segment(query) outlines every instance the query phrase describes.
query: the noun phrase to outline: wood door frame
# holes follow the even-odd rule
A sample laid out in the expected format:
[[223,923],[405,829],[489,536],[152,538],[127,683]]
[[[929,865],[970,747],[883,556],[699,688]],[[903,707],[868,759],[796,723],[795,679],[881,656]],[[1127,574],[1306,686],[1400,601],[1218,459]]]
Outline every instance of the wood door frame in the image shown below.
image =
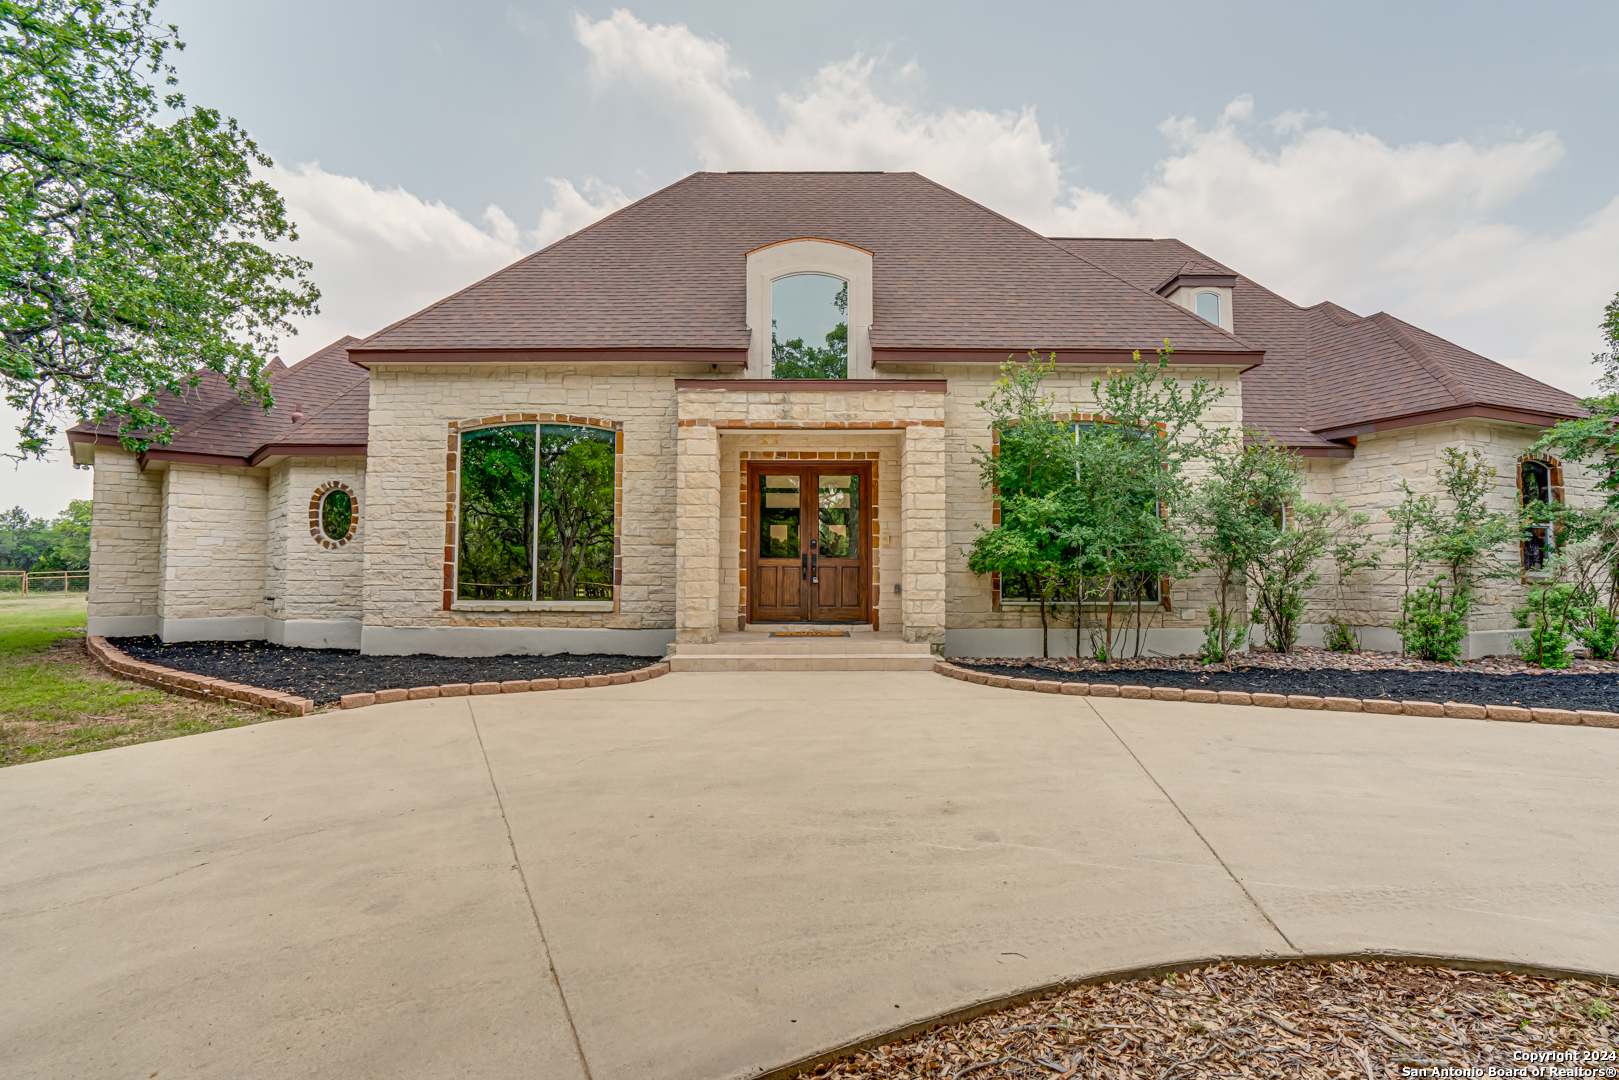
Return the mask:
[[866,599],[862,607],[865,621],[875,626],[875,610],[879,593],[873,581],[874,565],[873,534],[874,514],[876,501],[872,487],[875,462],[867,460],[831,459],[805,459],[794,460],[747,460],[745,466],[747,507],[742,508],[748,526],[746,532],[746,565],[747,609],[742,622],[753,622],[757,592],[758,528],[760,519],[756,502],[758,495],[757,475],[764,474],[810,473],[859,474],[863,492],[860,511],[861,539],[861,560],[860,587]]

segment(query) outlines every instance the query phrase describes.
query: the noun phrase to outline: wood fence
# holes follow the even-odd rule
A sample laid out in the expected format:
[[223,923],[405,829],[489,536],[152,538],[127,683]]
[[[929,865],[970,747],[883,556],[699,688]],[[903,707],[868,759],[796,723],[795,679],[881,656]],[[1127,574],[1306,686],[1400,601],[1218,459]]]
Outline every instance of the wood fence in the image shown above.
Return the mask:
[[44,572],[0,571],[0,594],[18,594],[25,597],[34,594],[59,594],[71,592],[88,592],[89,571],[52,571]]

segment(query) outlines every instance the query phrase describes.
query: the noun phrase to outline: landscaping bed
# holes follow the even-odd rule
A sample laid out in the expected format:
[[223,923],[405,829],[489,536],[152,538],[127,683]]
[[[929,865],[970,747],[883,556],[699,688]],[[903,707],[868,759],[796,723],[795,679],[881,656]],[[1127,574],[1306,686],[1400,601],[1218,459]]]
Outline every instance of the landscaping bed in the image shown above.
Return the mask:
[[1210,1077],[1348,1078],[1358,1080],[1442,1074],[1404,1070],[1462,1069],[1529,1069],[1525,1076],[1554,1076],[1547,1067],[1575,1070],[1560,1075],[1616,1076],[1615,1045],[1619,990],[1606,984],[1377,962],[1338,962],[1246,966],[1227,963],[1155,978],[1083,986],[962,1023],[948,1024],[816,1067],[801,1076],[874,1080],[1109,1077],[1181,1078]]
[[1399,701],[1407,700],[1619,712],[1619,671],[1608,664],[1555,673],[1522,671],[1501,666],[1373,663],[1327,667],[1304,666],[1296,661],[1285,666],[1262,662],[1251,665],[1203,667],[1194,661],[1148,661],[1108,666],[1085,661],[978,658],[950,660],[957,667],[1021,679],[1231,691]]
[[390,656],[362,655],[356,650],[295,648],[259,641],[203,641],[164,643],[154,636],[107,639],[133,659],[196,674],[309,698],[319,705],[337,704],[342,695],[447,684],[609,675],[644,668],[655,659],[617,654],[559,654],[548,656],[514,655],[463,658],[428,655]]

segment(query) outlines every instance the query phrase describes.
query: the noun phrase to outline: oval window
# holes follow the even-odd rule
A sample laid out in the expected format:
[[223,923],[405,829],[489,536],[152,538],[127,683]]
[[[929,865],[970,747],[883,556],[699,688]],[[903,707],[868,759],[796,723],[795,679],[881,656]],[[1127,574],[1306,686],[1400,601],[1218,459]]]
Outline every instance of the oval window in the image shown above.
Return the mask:
[[353,518],[353,510],[351,497],[347,491],[335,489],[326,494],[322,500],[320,516],[321,529],[326,538],[333,541],[342,541],[347,539]]

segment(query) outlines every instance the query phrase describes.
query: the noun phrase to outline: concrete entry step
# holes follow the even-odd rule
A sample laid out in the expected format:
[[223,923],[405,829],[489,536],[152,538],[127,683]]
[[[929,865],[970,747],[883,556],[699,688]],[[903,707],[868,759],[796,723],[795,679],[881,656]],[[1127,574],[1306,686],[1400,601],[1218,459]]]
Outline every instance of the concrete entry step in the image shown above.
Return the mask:
[[725,632],[712,644],[675,643],[669,647],[668,656],[671,671],[930,670],[936,660],[928,644],[905,642],[897,632],[870,632],[833,637],[778,637],[748,632]]
[[769,635],[779,632],[783,633],[825,631],[843,631],[850,634],[873,633],[873,626],[869,623],[815,622],[749,622],[744,629],[749,633]]
[[837,671],[931,671],[935,662],[933,655],[888,654],[823,654],[782,655],[738,654],[670,655],[667,661],[672,672]]

